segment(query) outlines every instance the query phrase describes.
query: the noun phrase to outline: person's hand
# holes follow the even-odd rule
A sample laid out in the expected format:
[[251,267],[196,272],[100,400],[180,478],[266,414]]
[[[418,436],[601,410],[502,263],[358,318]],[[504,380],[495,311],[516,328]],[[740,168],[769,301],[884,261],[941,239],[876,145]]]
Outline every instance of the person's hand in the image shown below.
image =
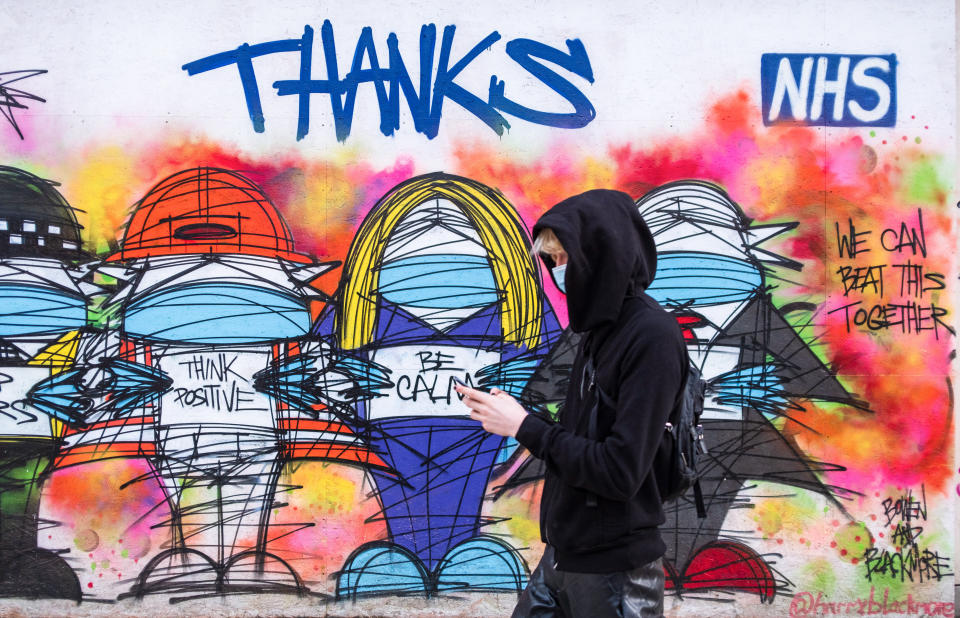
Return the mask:
[[490,393],[456,384],[455,389],[463,398],[463,402],[470,410],[471,418],[480,422],[486,431],[499,435],[509,437],[515,437],[520,426],[527,414],[526,410],[510,395],[498,389],[492,389]]

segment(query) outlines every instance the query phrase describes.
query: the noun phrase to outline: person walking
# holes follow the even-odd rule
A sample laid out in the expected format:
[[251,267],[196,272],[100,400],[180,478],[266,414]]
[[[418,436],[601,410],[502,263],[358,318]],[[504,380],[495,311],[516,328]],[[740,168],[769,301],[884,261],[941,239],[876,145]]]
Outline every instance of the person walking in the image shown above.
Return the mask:
[[676,320],[645,292],[656,272],[656,244],[630,196],[619,191],[597,189],[565,199],[544,213],[533,228],[534,250],[546,265],[556,285],[566,296],[570,328],[581,336],[564,405],[556,421],[527,411],[511,395],[496,389],[486,392],[464,386],[456,388],[472,415],[489,432],[514,438],[547,465],[540,512],[541,538],[547,546],[515,609],[513,617],[567,616],[571,618],[613,616],[661,616],[663,612],[664,574],[661,559],[666,549],[657,527],[666,521],[652,465],[670,413],[680,403],[688,365],[684,339]]

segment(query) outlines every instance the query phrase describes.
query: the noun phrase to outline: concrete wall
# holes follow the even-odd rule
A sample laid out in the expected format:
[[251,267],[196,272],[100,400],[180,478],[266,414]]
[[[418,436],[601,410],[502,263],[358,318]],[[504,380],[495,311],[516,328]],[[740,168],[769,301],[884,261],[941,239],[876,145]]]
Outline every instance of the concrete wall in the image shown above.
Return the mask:
[[19,615],[507,615],[543,551],[538,520],[543,465],[515,443],[482,432],[451,391],[454,378],[511,392],[530,408],[556,415],[574,349],[563,297],[529,254],[529,230],[542,212],[564,197],[595,187],[617,188],[633,196],[657,239],[660,266],[650,293],[675,314],[709,386],[704,421],[710,453],[703,482],[708,517],[698,518],[689,497],[668,506],[667,611],[674,616],[953,615],[957,479],[952,391],[957,268],[955,7],[951,2],[745,3],[560,2],[538,8],[510,3],[175,3],[152,6],[13,3],[0,14],[0,166],[0,613]]

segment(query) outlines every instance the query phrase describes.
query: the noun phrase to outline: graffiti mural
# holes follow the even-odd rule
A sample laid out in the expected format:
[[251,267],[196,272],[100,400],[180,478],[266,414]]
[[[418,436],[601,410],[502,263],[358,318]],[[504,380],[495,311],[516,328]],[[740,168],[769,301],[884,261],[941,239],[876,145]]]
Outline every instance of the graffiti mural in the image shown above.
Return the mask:
[[53,183],[17,168],[0,166],[0,225],[3,229],[0,295],[3,299],[2,322],[2,362],[0,424],[0,558],[5,566],[0,582],[0,596],[28,595],[44,598],[81,599],[78,578],[58,551],[37,546],[40,533],[57,523],[40,518],[39,509],[42,485],[57,454],[62,424],[67,418],[53,409],[32,405],[30,394],[37,382],[68,373],[75,360],[79,333],[86,323],[85,272],[78,265],[85,260],[76,213]]
[[345,261],[340,301],[330,326],[321,318],[317,334],[331,333],[338,345],[362,355],[389,377],[378,394],[364,401],[362,414],[375,432],[370,443],[386,455],[396,474],[372,471],[390,537],[390,545],[375,542],[352,553],[338,581],[338,595],[355,595],[378,591],[427,592],[471,588],[522,592],[528,568],[509,542],[483,533],[482,503],[493,467],[518,447],[477,427],[453,390],[456,380],[486,388],[496,387],[521,398],[536,368],[558,336],[560,328],[541,289],[525,232],[512,207],[500,194],[473,181],[440,173],[412,179],[394,189],[373,208],[360,228]]
[[[648,292],[673,315],[706,382],[704,517],[690,494],[666,505],[666,612],[671,616],[954,615],[957,472],[953,410],[957,266],[955,87],[953,3],[936,1],[922,15],[893,3],[850,3],[833,14],[815,6],[744,8],[734,3],[680,3],[670,15],[655,3],[614,3],[609,13],[567,2],[548,10],[499,2],[472,8],[360,4],[370,12],[292,2],[269,14],[256,4],[124,8],[117,2],[72,10],[69,28],[60,8],[12,7],[0,26],[11,51],[0,73],[0,296],[0,614],[200,614],[508,616],[544,550],[537,521],[545,466],[516,442],[484,432],[458,399],[455,383],[509,392],[530,411],[557,418],[582,338],[568,327],[566,302],[531,251],[530,229],[542,212],[569,195],[600,187],[627,191],[656,239],[659,265]],[[41,26],[57,40],[38,50],[25,24]]]
[[[842,513],[847,514],[837,499],[848,491],[825,486],[818,473],[829,471],[831,465],[811,461],[791,438],[777,430],[775,419],[786,416],[803,426],[801,400],[831,401],[857,407],[858,401],[845,390],[822,360],[818,358],[784,314],[816,311],[816,307],[801,303],[778,308],[772,302],[769,263],[794,271],[801,265],[759,247],[764,241],[795,227],[795,223],[754,226],[738,205],[718,187],[706,183],[678,182],[663,186],[643,196],[638,205],[658,244],[658,272],[648,292],[676,315],[687,341],[692,361],[702,370],[707,387],[704,429],[712,438],[703,488],[709,516],[699,519],[691,502],[675,505],[666,529],[673,538],[671,558],[677,588],[730,587],[755,591],[763,599],[771,598],[778,586],[787,589],[789,580],[778,580],[768,560],[737,539],[737,533],[722,526],[730,509],[751,503],[741,492],[751,479],[802,487],[826,495]],[[807,315],[799,325],[809,329],[814,317]]]

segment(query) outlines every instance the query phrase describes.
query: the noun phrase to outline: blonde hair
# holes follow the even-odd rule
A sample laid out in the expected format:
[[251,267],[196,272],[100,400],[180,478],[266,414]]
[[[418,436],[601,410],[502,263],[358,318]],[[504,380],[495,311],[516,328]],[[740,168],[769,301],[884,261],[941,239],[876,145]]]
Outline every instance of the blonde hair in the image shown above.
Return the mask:
[[562,245],[553,230],[549,228],[543,228],[538,234],[534,240],[531,250],[532,256],[538,257],[542,254],[556,254],[564,251]]
[[390,236],[407,214],[420,204],[437,199],[448,199],[462,211],[474,227],[488,255],[497,289],[501,296],[501,322],[504,341],[532,349],[540,344],[543,313],[535,263],[526,252],[526,238],[523,233],[523,225],[515,210],[501,193],[473,180],[442,173],[435,173],[410,179],[395,187],[374,206],[361,225],[347,254],[341,275],[344,283],[341,294],[341,307],[335,318],[335,330],[343,349],[354,350],[373,343],[378,317],[378,293],[381,265]]

